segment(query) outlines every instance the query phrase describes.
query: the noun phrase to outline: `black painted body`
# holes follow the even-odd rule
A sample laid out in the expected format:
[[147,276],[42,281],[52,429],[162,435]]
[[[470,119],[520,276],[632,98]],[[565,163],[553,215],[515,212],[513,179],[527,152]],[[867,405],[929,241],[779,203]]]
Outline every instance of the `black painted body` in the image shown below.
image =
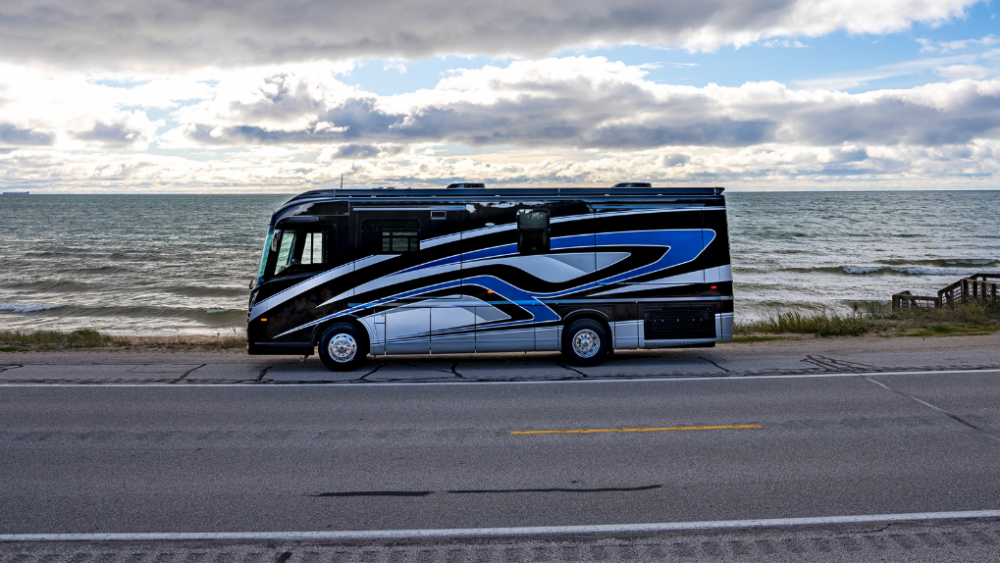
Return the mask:
[[[346,321],[356,323],[368,334],[373,353],[467,352],[559,349],[559,328],[580,315],[595,318],[614,331],[617,348],[711,345],[715,341],[731,338],[733,296],[725,202],[721,188],[563,188],[541,189],[331,190],[308,192],[292,199],[272,216],[269,237],[308,230],[315,240],[323,240],[322,257],[316,250],[312,265],[294,265],[274,274],[278,252],[265,249],[262,267],[251,293],[248,333],[248,353],[311,354],[326,325]],[[518,214],[534,210],[547,212],[549,249],[538,253],[519,246]],[[393,236],[411,235],[418,230],[419,251],[392,251],[418,242]],[[415,324],[396,344],[391,328],[403,330],[406,323]],[[423,304],[427,305],[429,324],[423,331]],[[447,317],[450,324],[437,326],[434,319]]]

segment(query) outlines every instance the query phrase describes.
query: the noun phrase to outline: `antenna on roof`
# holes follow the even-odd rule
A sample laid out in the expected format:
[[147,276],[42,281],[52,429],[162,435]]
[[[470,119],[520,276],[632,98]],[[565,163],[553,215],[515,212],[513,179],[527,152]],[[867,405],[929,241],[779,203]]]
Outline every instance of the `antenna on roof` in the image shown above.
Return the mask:
[[342,172],[340,182],[340,189],[343,189],[343,179],[344,175]]

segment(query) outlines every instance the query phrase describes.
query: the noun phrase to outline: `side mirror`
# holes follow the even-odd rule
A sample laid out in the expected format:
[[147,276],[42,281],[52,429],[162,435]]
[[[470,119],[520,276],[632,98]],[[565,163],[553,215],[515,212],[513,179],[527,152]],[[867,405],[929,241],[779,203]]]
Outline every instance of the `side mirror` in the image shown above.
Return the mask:
[[281,238],[282,234],[282,231],[276,230],[272,238],[270,249],[271,252],[277,252],[280,247]]

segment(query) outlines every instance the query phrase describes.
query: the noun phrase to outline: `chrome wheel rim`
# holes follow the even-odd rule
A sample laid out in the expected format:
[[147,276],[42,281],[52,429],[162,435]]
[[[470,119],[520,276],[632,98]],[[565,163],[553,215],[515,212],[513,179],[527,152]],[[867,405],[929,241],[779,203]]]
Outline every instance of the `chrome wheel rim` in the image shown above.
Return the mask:
[[572,342],[573,352],[582,358],[590,358],[597,354],[600,347],[600,339],[597,333],[590,329],[582,329],[573,336]]
[[342,333],[338,333],[331,338],[328,347],[328,353],[333,360],[342,363],[349,362],[355,357],[357,350],[357,342],[350,334]]

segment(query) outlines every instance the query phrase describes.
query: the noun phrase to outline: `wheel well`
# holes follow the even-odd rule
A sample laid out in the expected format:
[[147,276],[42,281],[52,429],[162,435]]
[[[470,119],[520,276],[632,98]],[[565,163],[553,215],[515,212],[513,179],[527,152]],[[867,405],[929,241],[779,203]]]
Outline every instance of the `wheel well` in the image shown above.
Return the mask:
[[355,317],[346,317],[338,317],[317,325],[312,337],[312,343],[314,347],[319,345],[319,341],[326,329],[333,325],[341,323],[347,323],[353,325],[358,331],[361,337],[364,339],[366,347],[370,350],[370,339],[368,330],[362,322]]
[[567,328],[572,322],[581,319],[588,319],[593,320],[603,325],[609,336],[613,338],[613,333],[611,329],[610,323],[605,315],[599,311],[595,310],[581,310],[572,312],[563,319],[563,329]]

